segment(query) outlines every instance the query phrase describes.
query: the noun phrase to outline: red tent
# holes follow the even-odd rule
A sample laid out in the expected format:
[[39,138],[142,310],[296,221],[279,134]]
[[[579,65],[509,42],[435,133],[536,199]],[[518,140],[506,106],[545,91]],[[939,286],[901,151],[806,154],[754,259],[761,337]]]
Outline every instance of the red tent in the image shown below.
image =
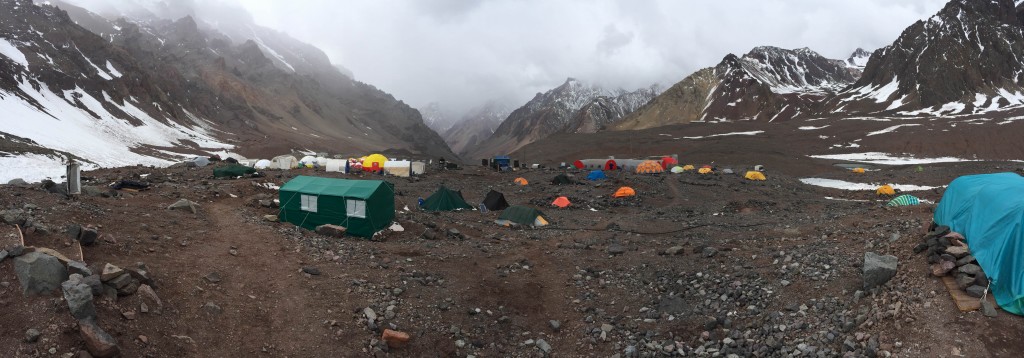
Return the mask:
[[608,160],[605,164],[603,169],[606,170],[614,170],[618,169],[617,163],[613,160]]
[[661,163],[662,168],[667,170],[667,169],[678,164],[678,161],[674,158],[668,156],[664,156],[666,157],[661,158],[660,165]]

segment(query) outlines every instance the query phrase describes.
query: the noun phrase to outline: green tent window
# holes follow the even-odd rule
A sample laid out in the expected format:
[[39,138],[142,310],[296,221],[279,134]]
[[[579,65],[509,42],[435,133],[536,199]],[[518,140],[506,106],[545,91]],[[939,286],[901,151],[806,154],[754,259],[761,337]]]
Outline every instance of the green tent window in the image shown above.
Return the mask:
[[316,213],[317,211],[317,197],[310,195],[301,195],[300,199],[301,201],[301,205],[300,209],[304,211]]
[[350,217],[365,218],[366,216],[366,202],[362,200],[346,199],[346,215]]

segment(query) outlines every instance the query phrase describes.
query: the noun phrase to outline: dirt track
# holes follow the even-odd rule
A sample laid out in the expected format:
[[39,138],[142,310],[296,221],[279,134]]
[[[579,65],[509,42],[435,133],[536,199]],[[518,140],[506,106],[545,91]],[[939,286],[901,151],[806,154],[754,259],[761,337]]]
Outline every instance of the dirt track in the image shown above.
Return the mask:
[[[210,170],[127,168],[87,173],[98,185],[148,172],[155,189],[113,198],[86,195],[73,202],[31,187],[0,186],[0,202],[4,208],[20,208],[29,203],[42,207],[31,215],[49,234],[32,233],[25,239],[54,247],[69,241],[60,230],[69,223],[94,224],[117,240],[85,248],[85,259],[95,271],[107,261],[124,267],[142,261],[151,269],[165,307],[162,315],[141,314],[129,321],[121,312],[139,309],[136,296],[98,303],[100,325],[118,339],[124,356],[354,356],[386,353],[395,356],[541,356],[537,340],[544,339],[554,356],[609,356],[671,351],[700,356],[713,349],[724,354],[777,356],[795,349],[826,356],[841,355],[849,349],[858,354],[889,352],[898,356],[951,356],[955,348],[967,356],[1004,356],[1024,349],[1012,333],[1024,328],[1020,319],[1003,312],[994,319],[957,311],[939,281],[928,276],[925,259],[910,252],[931,220],[929,206],[887,210],[878,203],[828,200],[824,196],[873,201],[873,194],[809,187],[782,171],[769,171],[769,181],[758,184],[733,176],[615,174],[606,182],[554,187],[547,182],[557,171],[528,171],[504,175],[472,167],[463,170],[428,174],[420,180],[390,178],[396,185],[397,220],[406,231],[382,233],[376,241],[327,238],[286,224],[265,222],[261,217],[276,210],[260,206],[256,200],[276,194],[251,183],[282,183],[293,174],[327,175],[311,170],[272,172],[266,179],[209,180]],[[55,347],[58,355],[84,348],[65,304],[55,297],[22,297],[10,258],[0,265],[0,306],[0,352],[3,356],[35,356]],[[542,229],[508,229],[492,224],[498,212],[427,213],[414,210],[416,197],[426,197],[441,183],[462,191],[470,204],[478,203],[490,188],[503,192],[511,203],[539,206],[554,224]],[[909,167],[893,167],[859,176],[826,166],[816,168],[820,176],[861,182],[884,181],[939,186],[960,174],[1006,170],[1008,163],[929,165],[924,173]],[[882,289],[857,301],[852,298],[862,282],[859,265],[866,250],[895,255],[900,259],[898,275]],[[375,326],[408,332],[413,338],[408,346],[389,350],[367,324],[362,311],[369,306],[381,319]],[[164,209],[180,197],[201,203],[199,214]],[[622,184],[638,190],[636,198],[613,200],[609,195]],[[545,204],[563,194],[574,203],[561,211]],[[29,327],[44,332],[39,343],[22,342]],[[940,190],[914,193],[933,202],[940,198]],[[303,266],[316,266],[323,273],[315,277],[301,272]],[[431,226],[440,239],[426,241],[420,235]],[[516,175],[530,179],[529,187],[511,184]],[[218,284],[203,279],[212,272],[220,274]],[[209,313],[208,301],[220,307],[222,313]],[[663,254],[675,245],[681,248],[676,255]],[[560,330],[552,329],[549,320],[559,320]],[[890,316],[896,302],[903,308]]]

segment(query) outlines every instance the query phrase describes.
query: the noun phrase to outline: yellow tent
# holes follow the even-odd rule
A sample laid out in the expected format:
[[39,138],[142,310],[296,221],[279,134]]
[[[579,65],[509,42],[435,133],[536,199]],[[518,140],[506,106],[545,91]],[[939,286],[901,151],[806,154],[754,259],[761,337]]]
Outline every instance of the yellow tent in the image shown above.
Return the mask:
[[636,194],[634,190],[632,188],[628,187],[620,187],[613,195],[613,197],[617,198],[624,197],[635,196]]
[[766,180],[766,178],[763,173],[756,171],[749,171],[745,173],[745,178],[749,180],[753,180],[762,181]]
[[708,174],[713,172],[712,168],[711,168],[703,167],[705,168],[700,168],[698,171],[699,174]]
[[689,164],[682,167],[682,170],[687,171],[693,170],[696,168],[692,165],[689,165]]
[[514,181],[515,184],[523,186],[528,185],[528,181],[524,178],[521,177],[517,178]]
[[884,185],[877,188],[876,193],[878,195],[895,195],[895,191],[893,187],[889,185]]
[[863,168],[855,168],[851,170],[853,171],[851,172],[856,173],[865,173],[865,169]]
[[364,171],[374,171],[374,172],[382,170],[384,166],[384,163],[388,161],[388,158],[380,154],[371,154],[363,159],[362,166]]
[[664,169],[659,162],[651,160],[646,161],[642,162],[638,165],[636,169],[636,173],[646,174],[647,173],[663,173]]

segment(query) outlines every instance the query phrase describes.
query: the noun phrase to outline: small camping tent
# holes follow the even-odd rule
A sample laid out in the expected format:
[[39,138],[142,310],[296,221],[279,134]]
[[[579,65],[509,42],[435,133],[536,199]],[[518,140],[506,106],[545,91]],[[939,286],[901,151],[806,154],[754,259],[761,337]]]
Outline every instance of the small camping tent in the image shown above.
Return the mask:
[[641,163],[637,166],[635,172],[641,174],[654,174],[661,173],[665,170],[658,161],[649,160]]
[[412,172],[412,162],[407,160],[400,160],[398,161],[386,161],[383,166],[383,169],[386,174],[392,175],[400,177],[409,177]]
[[629,187],[620,187],[613,195],[613,197],[617,198],[634,196],[636,195],[635,190]]
[[698,173],[701,174],[708,174],[713,173],[713,169],[709,167],[703,167],[699,169],[698,168]]
[[538,227],[547,225],[550,223],[544,218],[544,214],[540,211],[531,207],[521,206],[511,206],[503,211],[495,223],[504,226],[509,226],[513,223],[526,226]]
[[388,161],[388,158],[380,154],[371,154],[363,159],[361,164],[363,171],[374,172],[378,172],[382,170],[384,166],[384,163]]
[[896,194],[894,188],[890,185],[886,184],[881,186],[876,189],[876,194],[880,196],[886,195],[889,196],[894,195]]
[[670,170],[671,173],[678,174],[683,172],[684,171],[682,167],[677,165],[675,166],[673,166]]
[[528,181],[524,178],[520,177],[514,180],[514,183],[518,185],[523,186],[528,185]]
[[665,156],[660,159],[660,163],[663,169],[667,170],[668,169],[678,164],[678,160],[670,156]]
[[296,168],[298,167],[298,161],[294,156],[290,155],[283,155],[272,158],[270,168],[273,169],[280,169],[284,170]]
[[766,180],[766,178],[764,174],[758,171],[749,171],[745,173],[745,178],[748,180],[762,181]]
[[946,189],[933,215],[935,224],[948,226],[951,231],[963,234],[970,251],[989,280],[994,298],[1001,308],[1016,315],[1024,315],[1024,261],[1024,208],[1024,198],[1020,195],[1024,190],[1024,178],[1013,172],[962,176],[952,181]]
[[889,201],[886,205],[891,207],[906,206],[912,206],[920,204],[920,199],[914,196],[908,194],[904,194],[897,197]]
[[559,174],[555,177],[552,179],[551,183],[554,185],[559,185],[572,184],[573,182],[567,175],[563,173],[564,174]]
[[230,164],[228,165],[222,166],[214,169],[213,172],[214,177],[219,178],[231,178],[243,176],[249,174],[256,173],[256,169],[246,166],[238,164]]
[[685,171],[691,171],[695,169],[696,168],[692,165],[689,164],[685,165],[681,168]]
[[863,168],[857,167],[859,168],[853,168],[851,171],[854,173],[858,173],[860,174],[865,173],[865,169]]
[[299,159],[299,166],[301,167],[312,168],[316,166],[317,166],[317,159],[316,157],[307,155]]
[[587,177],[587,180],[589,180],[593,181],[607,179],[607,178],[603,171],[599,170],[594,170],[589,173]]
[[187,167],[203,167],[209,164],[210,160],[206,157],[198,156],[193,158],[189,159],[185,162]]
[[269,169],[273,164],[270,160],[264,159],[260,159],[253,164],[253,168],[261,170],[265,169]]
[[564,208],[570,206],[571,204],[570,200],[567,197],[563,196],[559,196],[550,204],[559,208]]
[[468,204],[463,197],[460,191],[451,190],[442,185],[431,195],[424,201],[423,209],[427,211],[453,211],[463,209],[470,210],[474,208]]
[[484,201],[482,203],[487,210],[494,211],[503,210],[509,207],[509,205],[505,198],[503,194],[499,192],[494,190],[490,190],[485,197]]
[[378,180],[352,180],[305,176],[297,176],[283,185],[279,191],[280,210],[279,217],[282,222],[289,222],[311,230],[323,224],[346,226],[348,234],[367,238],[390,225],[394,217],[394,190],[392,184]]

